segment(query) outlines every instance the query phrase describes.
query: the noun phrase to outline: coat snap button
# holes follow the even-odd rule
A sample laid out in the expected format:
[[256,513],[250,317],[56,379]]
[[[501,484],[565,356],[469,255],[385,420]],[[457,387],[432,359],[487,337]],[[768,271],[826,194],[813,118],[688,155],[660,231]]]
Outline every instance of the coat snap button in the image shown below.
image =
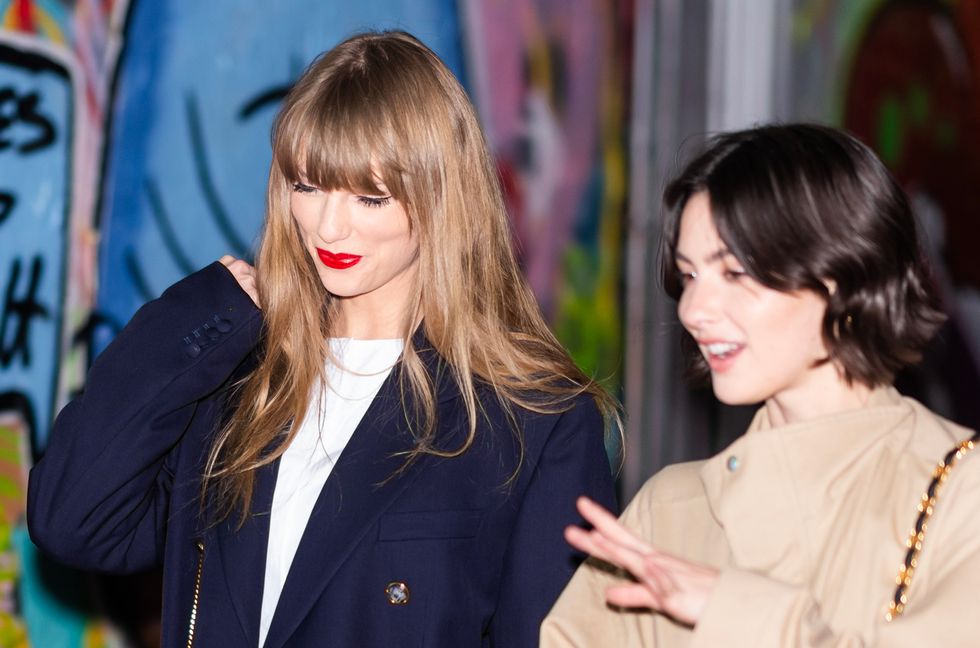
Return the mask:
[[726,464],[727,469],[731,472],[735,472],[739,466],[739,460],[737,456],[733,455],[728,457]]
[[185,346],[184,350],[187,355],[192,358],[196,358],[201,352],[201,348],[198,344],[194,343],[190,343]]
[[410,592],[408,586],[402,582],[391,582],[385,587],[385,592],[389,603],[393,605],[403,605],[408,603],[410,598]]

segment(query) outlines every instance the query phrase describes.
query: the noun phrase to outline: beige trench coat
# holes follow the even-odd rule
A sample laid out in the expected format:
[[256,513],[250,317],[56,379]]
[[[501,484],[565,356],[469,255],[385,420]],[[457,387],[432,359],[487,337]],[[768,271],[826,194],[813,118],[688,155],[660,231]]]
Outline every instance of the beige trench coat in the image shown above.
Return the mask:
[[624,611],[604,604],[604,589],[621,578],[590,559],[581,566],[542,625],[541,647],[737,647],[980,646],[980,447],[961,458],[941,490],[908,595],[909,599],[904,615],[888,623],[884,618],[906,551],[906,541],[918,512],[916,508],[938,462],[955,444],[973,433],[941,418],[890,388],[873,391],[867,407],[811,421],[773,428],[763,406],[746,434],[712,460],[669,466],[648,481],[622,515],[623,523],[657,548],[721,569],[721,576],[694,630],[648,610]]

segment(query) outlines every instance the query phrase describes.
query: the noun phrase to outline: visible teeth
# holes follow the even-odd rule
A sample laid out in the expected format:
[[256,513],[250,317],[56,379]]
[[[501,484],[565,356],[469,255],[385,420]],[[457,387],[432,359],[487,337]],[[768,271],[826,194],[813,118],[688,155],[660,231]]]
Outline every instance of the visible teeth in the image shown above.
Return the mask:
[[708,352],[714,355],[723,355],[734,351],[737,347],[737,345],[733,343],[712,343],[707,345]]

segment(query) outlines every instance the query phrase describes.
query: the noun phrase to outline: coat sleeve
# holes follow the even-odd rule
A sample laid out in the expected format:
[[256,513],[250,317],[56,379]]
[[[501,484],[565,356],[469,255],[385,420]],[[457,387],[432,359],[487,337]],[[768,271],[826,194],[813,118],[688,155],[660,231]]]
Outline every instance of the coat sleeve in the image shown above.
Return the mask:
[[863,634],[835,629],[825,619],[818,604],[807,589],[790,585],[753,572],[735,569],[724,570],[693,633],[691,648],[723,645],[735,648],[869,648],[873,647],[910,648],[920,646],[976,646],[978,637],[975,598],[980,576],[980,523],[976,514],[980,489],[980,456],[969,456],[963,459],[939,498],[936,515],[930,522],[924,545],[908,595],[909,601],[904,614],[889,622],[883,619],[889,596],[884,597],[871,632]]
[[[865,634],[832,628],[809,590],[746,570],[724,567],[694,632],[648,610],[627,610],[606,605],[604,593],[608,586],[622,583],[624,576],[600,561],[590,560],[581,566],[542,625],[541,648],[587,648],[601,646],[668,646],[754,648],[858,648],[975,645],[977,636],[974,599],[980,576],[980,516],[976,515],[980,490],[980,455],[965,458],[943,493],[940,504],[947,507],[933,518],[909,596],[910,602],[904,615],[890,622],[883,620],[890,590],[883,593],[880,608]],[[637,494],[620,519],[622,523],[640,537],[656,544],[653,528],[655,477]]]
[[532,647],[537,645],[541,622],[583,558],[564,541],[563,530],[567,525],[584,523],[575,508],[575,499],[584,494],[613,510],[617,510],[614,485],[608,458],[604,446],[604,421],[594,402],[590,398],[579,401],[576,406],[559,417],[540,454],[536,466],[523,468],[532,472],[505,555],[496,609],[491,621],[490,636],[494,646]]
[[173,457],[179,452],[180,442],[202,400],[215,392],[256,345],[261,327],[261,314],[233,277],[220,263],[215,263],[171,286],[161,297],[144,305],[90,368],[84,392],[62,410],[54,423],[44,455],[29,474],[27,515],[29,532],[35,544],[64,562],[82,568],[122,572],[146,568],[161,561],[168,516]]
[[[586,648],[602,646],[642,646],[653,648],[656,644],[652,616],[648,611],[630,611],[606,605],[605,588],[622,583],[624,573],[597,559],[590,558],[581,565],[541,626],[540,644],[541,648]],[[650,507],[650,493],[654,490],[649,482],[630,503],[619,520],[639,537],[650,540],[653,535],[648,512]]]

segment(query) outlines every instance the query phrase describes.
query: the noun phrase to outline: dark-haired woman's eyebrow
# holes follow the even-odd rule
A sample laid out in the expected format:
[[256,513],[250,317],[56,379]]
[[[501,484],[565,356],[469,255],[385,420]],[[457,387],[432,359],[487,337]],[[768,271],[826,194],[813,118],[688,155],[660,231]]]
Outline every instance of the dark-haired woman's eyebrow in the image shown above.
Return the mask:
[[[723,247],[707,256],[703,261],[706,263],[711,263],[725,260],[726,258],[734,256],[727,247]],[[675,251],[674,256],[676,262],[682,262],[690,264],[694,264],[689,258],[679,251]]]
[[709,263],[726,260],[729,257],[733,256],[731,252],[727,247],[724,247],[719,249],[707,257],[705,261]]

